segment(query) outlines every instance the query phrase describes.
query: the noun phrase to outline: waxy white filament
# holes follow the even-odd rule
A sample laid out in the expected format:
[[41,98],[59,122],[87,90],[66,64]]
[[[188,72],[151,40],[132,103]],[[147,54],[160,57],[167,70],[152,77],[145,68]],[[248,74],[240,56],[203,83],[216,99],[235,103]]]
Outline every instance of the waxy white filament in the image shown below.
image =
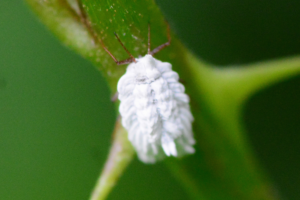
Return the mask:
[[180,156],[187,154],[194,153],[194,149],[192,145],[195,143],[193,136],[191,124],[193,120],[189,105],[189,98],[184,92],[185,88],[179,81],[178,74],[173,71],[170,63],[159,61],[148,54],[143,57],[136,59],[136,63],[132,63],[127,67],[127,71],[120,79],[118,83],[118,97],[121,101],[119,109],[122,119],[122,123],[128,132],[128,137],[135,149],[140,160],[146,163],[153,163],[167,156]]

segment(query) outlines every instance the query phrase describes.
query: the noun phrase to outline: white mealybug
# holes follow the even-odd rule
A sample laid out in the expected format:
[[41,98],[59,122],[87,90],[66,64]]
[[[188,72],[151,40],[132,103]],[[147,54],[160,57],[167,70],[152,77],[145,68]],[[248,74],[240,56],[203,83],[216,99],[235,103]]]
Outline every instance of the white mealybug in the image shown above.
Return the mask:
[[185,154],[189,154],[194,153],[193,145],[195,142],[193,136],[191,124],[193,120],[189,105],[189,98],[184,92],[185,88],[179,81],[178,74],[172,70],[171,64],[166,62],[162,62],[156,59],[151,56],[170,44],[170,34],[168,34],[169,41],[153,50],[150,50],[150,26],[148,26],[148,54],[140,58],[134,58],[124,46],[116,34],[118,40],[131,58],[123,61],[117,61],[109,51],[103,46],[104,48],[118,64],[132,63],[127,68],[126,72],[120,79],[117,87],[119,100],[121,101],[119,109],[122,119],[122,125],[128,130],[128,137],[135,149],[140,160],[146,163],[153,163],[158,160],[162,159],[166,156],[181,156]]

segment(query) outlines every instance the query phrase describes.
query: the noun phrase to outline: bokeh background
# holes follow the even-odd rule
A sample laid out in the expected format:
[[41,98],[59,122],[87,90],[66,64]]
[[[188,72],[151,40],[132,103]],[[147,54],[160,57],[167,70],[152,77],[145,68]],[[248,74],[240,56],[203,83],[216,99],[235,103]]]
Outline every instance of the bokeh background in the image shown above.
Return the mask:
[[[65,47],[45,28],[31,12],[23,1],[0,1],[0,199],[9,200],[30,200],[34,199],[53,200],[80,200],[87,199],[101,170],[107,154],[111,139],[111,135],[116,117],[108,88],[100,73],[87,61]],[[300,55],[300,1],[273,0],[215,1],[207,0],[195,1],[157,0],[173,29],[186,45],[201,58],[216,65],[229,66],[296,55]],[[299,187],[300,183],[300,119],[300,75],[272,86],[254,95],[247,103],[244,110],[244,123],[247,130],[249,139],[258,158],[267,173],[274,182],[274,189],[287,199],[296,200],[300,199]],[[153,199],[161,200],[166,199],[178,200],[187,199],[187,195],[162,162],[155,165],[145,165],[135,160],[129,167],[108,199],[112,200]]]

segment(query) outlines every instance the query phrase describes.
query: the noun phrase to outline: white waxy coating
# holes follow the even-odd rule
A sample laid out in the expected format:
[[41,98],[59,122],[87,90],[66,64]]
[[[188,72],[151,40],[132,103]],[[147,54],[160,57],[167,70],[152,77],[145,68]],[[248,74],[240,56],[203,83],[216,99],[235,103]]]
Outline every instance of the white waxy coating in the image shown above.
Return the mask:
[[122,117],[122,123],[128,132],[128,137],[137,152],[139,159],[146,163],[153,163],[167,156],[181,156],[185,154],[190,154],[195,152],[193,146],[194,142],[191,124],[193,120],[190,110],[189,103],[189,98],[184,92],[185,88],[179,81],[178,74],[173,71],[170,63],[160,61],[147,54],[144,57],[136,59],[137,63],[132,63],[127,67],[127,71],[120,79],[118,83],[118,90],[120,102],[119,110]]

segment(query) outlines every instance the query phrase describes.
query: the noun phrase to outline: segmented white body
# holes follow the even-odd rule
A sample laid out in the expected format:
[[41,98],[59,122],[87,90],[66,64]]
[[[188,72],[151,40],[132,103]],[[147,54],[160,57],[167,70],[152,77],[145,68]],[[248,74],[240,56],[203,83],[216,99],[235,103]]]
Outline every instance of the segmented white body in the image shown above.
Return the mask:
[[118,83],[118,97],[121,101],[119,109],[122,119],[122,123],[128,132],[128,137],[137,152],[139,159],[146,163],[152,163],[165,157],[165,155],[180,156],[187,154],[194,153],[194,149],[192,145],[195,143],[193,136],[191,124],[193,120],[190,110],[189,103],[189,98],[184,92],[185,88],[179,81],[178,74],[173,71],[170,63],[159,61],[148,54],[143,57],[136,59],[136,63],[132,63],[127,67],[127,71],[120,79]]

